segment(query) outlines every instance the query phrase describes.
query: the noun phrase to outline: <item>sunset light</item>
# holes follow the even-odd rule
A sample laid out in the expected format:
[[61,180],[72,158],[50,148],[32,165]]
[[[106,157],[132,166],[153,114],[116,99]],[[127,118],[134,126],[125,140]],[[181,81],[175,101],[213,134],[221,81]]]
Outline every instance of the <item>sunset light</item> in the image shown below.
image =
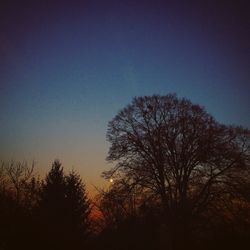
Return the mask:
[[249,249],[250,243],[250,6],[250,0],[227,1],[149,0],[1,0],[0,4],[0,250],[106,250],[216,250]]

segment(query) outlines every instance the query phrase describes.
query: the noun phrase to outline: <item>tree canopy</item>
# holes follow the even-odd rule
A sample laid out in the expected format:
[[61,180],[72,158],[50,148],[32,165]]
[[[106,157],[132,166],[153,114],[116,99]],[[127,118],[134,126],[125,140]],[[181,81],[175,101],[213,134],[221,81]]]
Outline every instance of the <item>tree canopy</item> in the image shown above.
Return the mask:
[[202,107],[184,98],[178,98],[174,93],[163,96],[156,95],[152,96],[135,97],[132,102],[118,113],[108,124],[107,139],[110,143],[110,147],[107,160],[116,163],[115,167],[103,174],[107,178],[113,177],[118,181],[122,179],[132,186],[138,186],[148,191],[160,198],[163,209],[168,218],[179,218],[183,219],[202,212],[225,194],[233,193],[237,188],[239,182],[246,182],[249,176],[250,142],[250,131],[241,127],[224,125],[218,122]]

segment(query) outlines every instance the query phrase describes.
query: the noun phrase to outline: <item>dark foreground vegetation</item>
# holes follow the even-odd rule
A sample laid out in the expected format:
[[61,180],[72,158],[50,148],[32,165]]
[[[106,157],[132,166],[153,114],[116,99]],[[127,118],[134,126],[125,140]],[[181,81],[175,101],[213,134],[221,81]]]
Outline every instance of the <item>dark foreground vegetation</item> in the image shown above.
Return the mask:
[[42,180],[33,175],[33,165],[17,162],[2,162],[0,169],[0,250],[25,249],[97,249],[123,250],[144,249],[164,249],[168,250],[187,249],[247,249],[250,245],[250,130],[237,126],[227,126],[219,123],[201,107],[185,99],[179,99],[174,95],[134,98],[131,104],[121,110],[108,126],[107,138],[110,143],[110,148],[107,160],[117,164],[112,169],[103,173],[103,177],[113,181],[108,190],[100,190],[95,200],[90,201],[80,176],[75,172],[65,173],[59,161],[55,160],[48,174]]

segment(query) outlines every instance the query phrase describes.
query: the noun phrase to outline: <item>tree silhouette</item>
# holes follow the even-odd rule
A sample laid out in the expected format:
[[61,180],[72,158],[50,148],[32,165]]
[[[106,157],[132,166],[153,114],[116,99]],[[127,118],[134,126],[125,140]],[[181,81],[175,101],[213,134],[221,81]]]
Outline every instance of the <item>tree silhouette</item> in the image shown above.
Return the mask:
[[68,176],[65,176],[61,163],[57,160],[52,164],[52,167],[46,178],[42,188],[40,205],[39,206],[39,212],[41,219],[41,232],[44,237],[41,239],[45,244],[43,247],[54,249],[68,249],[81,246],[84,242],[89,228],[89,223],[88,218],[90,210],[90,203],[86,195],[84,186],[79,175],[72,171]]
[[66,199],[68,208],[67,209],[67,214],[65,214],[67,221],[67,230],[71,233],[67,236],[70,237],[70,247],[74,246],[76,247],[83,244],[87,239],[90,232],[90,221],[89,217],[91,210],[91,205],[86,193],[85,186],[82,181],[79,175],[76,172],[72,171],[66,177],[65,181],[66,183]]
[[47,248],[56,249],[63,248],[64,243],[62,239],[66,237],[64,224],[65,218],[65,208],[66,210],[65,201],[65,188],[66,190],[64,173],[61,164],[58,160],[55,160],[50,171],[47,175],[42,185],[41,194],[41,198],[39,203],[39,207],[38,216],[40,224],[38,235],[41,235],[41,239],[38,240],[42,242],[41,248]]
[[192,103],[186,99],[179,99],[174,95],[156,96],[134,97],[133,102],[118,113],[108,126],[107,138],[111,145],[107,159],[118,162],[113,169],[104,173],[105,178],[125,179],[130,185],[139,186],[152,193],[160,199],[165,215],[166,222],[171,226],[171,230],[178,238],[172,241],[179,241],[178,237],[187,235],[191,218],[204,212],[223,196],[227,195],[232,185],[238,186],[239,180],[250,181],[244,176],[249,176],[250,131],[240,127],[226,126],[219,123],[200,106]]
[[34,162],[31,166],[26,162],[17,162],[12,161],[8,162],[2,162],[0,168],[0,243],[0,249],[14,249],[21,248],[30,249],[32,244],[31,244],[33,237],[34,228],[33,219],[33,210],[38,200],[39,180],[34,177],[33,174]]

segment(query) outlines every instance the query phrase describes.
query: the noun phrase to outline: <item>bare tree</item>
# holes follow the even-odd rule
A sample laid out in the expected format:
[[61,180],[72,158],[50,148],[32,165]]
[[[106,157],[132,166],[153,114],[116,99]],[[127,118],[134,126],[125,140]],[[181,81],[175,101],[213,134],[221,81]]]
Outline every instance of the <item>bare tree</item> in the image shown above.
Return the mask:
[[28,188],[29,182],[32,178],[33,176],[33,172],[35,163],[33,161],[30,167],[27,162],[19,162],[11,161],[5,165],[5,169],[7,177],[12,188],[14,189],[15,197],[18,202],[22,199],[21,194],[25,194],[24,190]]
[[99,217],[100,221],[99,219],[101,229],[106,228],[116,228],[122,223],[129,218],[135,217],[137,213],[138,205],[140,204],[139,199],[141,198],[134,186],[130,185],[122,179],[112,184],[107,190],[103,189],[97,189],[98,193],[96,197],[95,205],[97,209],[101,214]]
[[168,218],[184,219],[202,212],[217,198],[228,191],[228,187],[245,176],[249,174],[250,144],[250,130],[239,127],[226,126],[219,123],[200,106],[192,103],[186,99],[178,99],[175,95],[135,97],[132,103],[120,111],[108,125],[107,139],[111,144],[107,160],[118,164],[112,169],[103,173],[106,178],[126,179],[132,185],[138,185],[151,192],[161,199],[162,206]]

